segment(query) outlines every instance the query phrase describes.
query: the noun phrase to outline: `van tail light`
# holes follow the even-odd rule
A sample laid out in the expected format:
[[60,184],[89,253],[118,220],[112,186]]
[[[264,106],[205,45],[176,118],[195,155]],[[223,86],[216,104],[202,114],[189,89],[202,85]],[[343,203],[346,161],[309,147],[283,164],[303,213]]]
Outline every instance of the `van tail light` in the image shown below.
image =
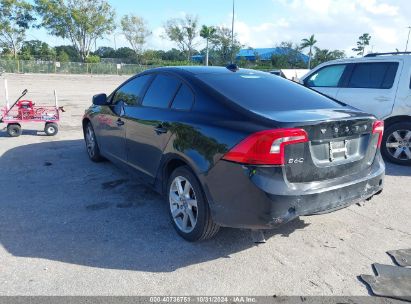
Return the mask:
[[251,135],[232,148],[229,152],[224,155],[223,159],[226,160],[238,163],[252,165],[284,165],[285,163],[284,151],[286,145],[308,142],[308,136],[305,130],[301,129],[288,128],[284,129],[267,130],[255,133]]
[[383,136],[384,128],[384,122],[378,120],[374,122],[373,127],[373,134],[379,134],[378,141],[377,147],[380,148],[381,146]]

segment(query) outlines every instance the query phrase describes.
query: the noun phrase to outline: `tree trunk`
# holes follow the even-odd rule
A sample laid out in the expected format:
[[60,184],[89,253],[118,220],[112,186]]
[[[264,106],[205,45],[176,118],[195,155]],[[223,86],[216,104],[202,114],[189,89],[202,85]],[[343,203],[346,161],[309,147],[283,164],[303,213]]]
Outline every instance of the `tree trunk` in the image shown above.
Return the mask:
[[309,71],[311,68],[311,63],[312,53],[312,49],[310,46],[309,56],[308,67]]
[[209,40],[207,37],[206,54],[205,65],[208,66],[209,64]]

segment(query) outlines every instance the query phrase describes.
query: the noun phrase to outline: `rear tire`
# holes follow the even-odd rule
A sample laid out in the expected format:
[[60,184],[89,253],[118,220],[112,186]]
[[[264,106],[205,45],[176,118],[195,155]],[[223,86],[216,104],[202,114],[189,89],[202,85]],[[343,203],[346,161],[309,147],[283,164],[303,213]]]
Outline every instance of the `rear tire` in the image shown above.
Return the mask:
[[8,124],[7,128],[7,132],[10,137],[18,137],[22,134],[22,130],[20,125],[15,123],[13,124]]
[[47,136],[55,136],[58,132],[58,125],[55,123],[46,123],[45,125],[44,132],[45,132]]
[[92,126],[91,122],[88,122],[85,127],[84,131],[84,135],[86,146],[87,152],[90,159],[94,162],[100,162],[104,160],[104,159],[101,155],[94,130]]
[[385,160],[394,163],[402,165],[411,165],[411,122],[400,122],[389,125],[384,132],[381,148],[381,152]]
[[169,212],[172,223],[178,234],[187,241],[192,242],[205,240],[213,238],[219,230],[219,226],[213,221],[208,203],[201,186],[197,179],[188,166],[177,167],[171,175],[168,182],[167,193],[169,204]]

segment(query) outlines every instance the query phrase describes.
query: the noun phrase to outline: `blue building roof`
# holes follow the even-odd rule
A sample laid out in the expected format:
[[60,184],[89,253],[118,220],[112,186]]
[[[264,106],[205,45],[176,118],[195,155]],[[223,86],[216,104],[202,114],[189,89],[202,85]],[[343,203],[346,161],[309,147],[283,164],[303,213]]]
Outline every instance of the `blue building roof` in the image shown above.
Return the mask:
[[[275,48],[266,48],[246,49],[242,49],[236,56],[237,60],[239,60],[243,58],[247,60],[254,61],[256,60],[257,55],[259,59],[263,61],[271,60],[272,56],[275,55],[284,55],[290,52],[292,50],[289,48],[281,47],[277,47]],[[308,62],[308,56],[302,53],[300,53],[301,58],[304,62]]]

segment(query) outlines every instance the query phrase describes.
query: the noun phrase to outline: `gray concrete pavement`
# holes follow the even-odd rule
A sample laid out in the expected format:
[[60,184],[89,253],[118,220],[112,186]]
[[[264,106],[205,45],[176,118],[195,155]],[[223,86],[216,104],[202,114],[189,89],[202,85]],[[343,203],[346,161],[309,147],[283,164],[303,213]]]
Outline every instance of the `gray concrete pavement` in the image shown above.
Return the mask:
[[266,233],[268,243],[255,246],[248,231],[223,228],[214,240],[196,244],[187,243],[177,236],[169,222],[166,205],[163,199],[149,188],[109,163],[96,164],[89,161],[82,141],[81,118],[94,93],[109,92],[127,78],[111,76],[7,75],[10,87],[10,96],[14,98],[23,88],[29,88],[29,97],[39,103],[53,100],[53,89],[57,89],[63,106],[67,111],[63,116],[60,133],[55,137],[47,137],[34,131],[36,125],[28,125],[20,138],[9,138],[3,130],[0,134],[0,295],[271,295],[368,295],[367,289],[356,277],[361,274],[372,274],[371,263],[393,263],[385,251],[411,247],[411,168],[388,165],[384,194],[361,206],[356,205],[330,214],[302,218],[278,229]]

